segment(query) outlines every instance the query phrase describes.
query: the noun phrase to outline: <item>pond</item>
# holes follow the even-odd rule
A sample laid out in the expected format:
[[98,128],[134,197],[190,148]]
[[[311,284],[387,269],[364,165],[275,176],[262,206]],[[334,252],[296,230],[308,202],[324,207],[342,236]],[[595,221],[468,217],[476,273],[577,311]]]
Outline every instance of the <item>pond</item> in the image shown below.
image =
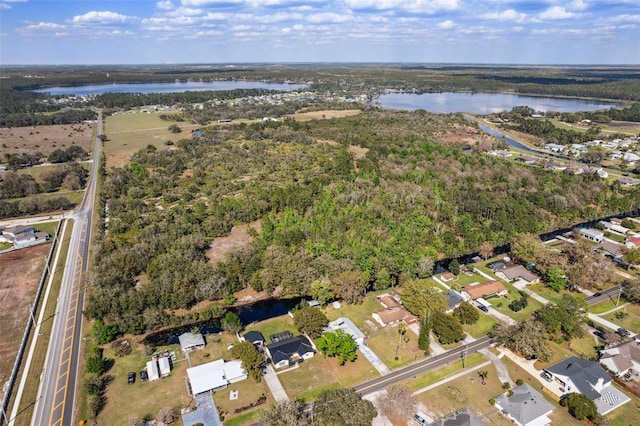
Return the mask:
[[615,107],[617,104],[603,101],[569,98],[559,98],[528,96],[513,94],[487,93],[465,93],[444,92],[438,93],[413,94],[409,93],[391,93],[379,96],[376,100],[384,109],[411,110],[424,109],[433,113],[452,113],[465,112],[473,114],[484,115],[505,111],[509,111],[516,106],[528,106],[539,112],[547,111],[570,112],[603,110]]
[[173,93],[191,91],[217,91],[239,89],[257,89],[280,90],[285,91],[296,90],[307,86],[303,84],[279,83],[270,83],[262,81],[248,81],[227,80],[223,81],[183,81],[172,83],[120,83],[88,85],[69,87],[53,87],[36,90],[36,92],[47,93],[55,95],[73,94],[77,96],[96,95],[107,93],[141,93],[145,94],[154,93]]

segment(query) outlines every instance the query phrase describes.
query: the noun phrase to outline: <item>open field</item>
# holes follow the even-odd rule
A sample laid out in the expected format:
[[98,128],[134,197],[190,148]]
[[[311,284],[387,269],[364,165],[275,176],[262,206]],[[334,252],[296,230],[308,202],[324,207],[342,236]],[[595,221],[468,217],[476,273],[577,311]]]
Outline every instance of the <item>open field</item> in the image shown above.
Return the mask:
[[293,116],[296,121],[301,121],[301,122],[314,120],[319,119],[324,119],[339,118],[356,115],[361,113],[361,110],[323,110],[321,111],[297,112]]
[[[606,133],[618,133],[630,135],[637,135],[640,131],[640,124],[632,122],[612,121],[611,123],[603,124],[595,123],[595,125],[601,128],[601,132]],[[583,133],[587,131],[589,127],[576,125],[578,124],[561,122],[555,119],[549,119],[554,125],[559,128],[572,130]]]
[[107,161],[107,167],[120,167],[128,163],[131,155],[150,144],[160,149],[166,141],[176,142],[181,139],[191,138],[191,131],[202,126],[185,122],[175,123],[182,129],[182,133],[171,133],[167,128],[175,122],[161,121],[158,114],[151,114],[138,113],[134,114],[125,114],[106,117],[104,127],[108,139],[104,144],[104,150]]
[[28,248],[18,250],[0,255],[0,304],[4,307],[0,311],[0,366],[0,383],[4,384],[9,378],[25,327],[29,317],[29,305],[32,304],[51,244],[47,243]]
[[498,321],[491,317],[481,312],[480,313],[479,321],[472,325],[463,324],[463,330],[475,338],[479,338],[484,336],[490,332],[493,327]]
[[259,234],[261,221],[258,220],[247,224],[233,226],[229,235],[216,238],[211,242],[209,250],[207,250],[206,255],[211,264],[215,265],[225,260],[225,255],[229,252],[240,248],[250,243],[254,238],[249,234],[248,229],[250,227],[255,230],[257,234]]
[[517,321],[522,321],[530,317],[537,310],[542,307],[542,304],[536,300],[530,297],[528,299],[528,303],[527,307],[517,312],[511,310],[508,305],[513,301],[520,299],[521,297],[518,290],[512,284],[503,282],[505,286],[509,291],[508,296],[492,297],[487,300],[492,304],[495,309],[504,314],[509,316]]
[[[53,170],[58,167],[64,167],[65,163],[56,164],[48,163],[44,163],[33,167],[24,168],[17,171],[20,174],[26,174],[30,175],[35,178],[38,183],[42,183],[44,181],[39,177],[45,172]],[[91,160],[80,162],[80,165],[88,171],[90,172],[92,164]]]
[[597,353],[595,346],[601,342],[596,341],[593,335],[589,333],[585,333],[583,337],[578,339],[574,339],[568,342],[557,343],[553,341],[546,341],[550,349],[551,357],[546,363],[539,360],[535,362],[535,368],[542,369],[554,364],[570,356],[578,356],[587,359],[595,359]]
[[[423,393],[417,395],[418,401],[425,405],[430,412],[438,418],[446,416],[462,408],[467,407],[487,424],[507,425],[511,423],[499,413],[495,413],[495,408],[489,403],[490,399],[504,392],[493,365],[482,368],[488,372],[485,385],[483,386],[477,370]],[[487,415],[491,420],[483,418]]]
[[12,154],[33,153],[40,152],[46,157],[57,149],[65,149],[72,145],[78,145],[88,152],[92,150],[93,123],[80,123],[74,124],[5,128],[0,128],[0,146],[3,153]]
[[[40,305],[39,311],[36,318],[39,318],[39,312],[44,308],[43,320],[40,326],[40,331],[43,335],[38,337],[38,342],[35,348],[30,369],[31,373],[27,378],[22,396],[18,414],[15,420],[15,426],[30,426],[35,402],[38,397],[38,390],[40,383],[40,375],[32,372],[38,372],[43,368],[48,347],[51,330],[57,307],[57,300],[62,280],[70,240],[73,227],[73,221],[68,221],[65,233],[60,235],[60,254],[48,297],[46,306]],[[24,374],[24,362],[20,374]],[[53,235],[54,231],[46,230]],[[57,227],[57,221],[50,224],[56,224]],[[33,339],[33,333],[31,339]]]
[[[616,324],[622,327],[637,333],[640,332],[640,306],[634,303],[630,303],[618,311],[607,314],[603,316],[603,318]],[[620,318],[616,317],[616,314],[622,315]]]
[[601,314],[605,312],[609,311],[627,302],[624,297],[621,297],[618,305],[618,300],[617,295],[614,297],[606,300],[590,307],[589,307],[588,311],[594,314]]
[[303,362],[296,368],[277,375],[290,398],[300,397],[308,401],[315,399],[322,391],[333,389],[347,388],[380,375],[364,356],[359,355],[355,362],[348,362],[340,367],[336,358],[328,358],[317,352],[314,357]]
[[400,336],[398,332],[398,327],[379,328],[374,337],[367,339],[367,344],[371,349],[389,368],[394,369],[425,358],[424,351],[418,348],[418,336],[408,328],[404,336]]
[[567,294],[573,296],[577,296],[582,294],[564,290],[559,292],[557,292],[542,283],[537,283],[526,286],[531,290],[546,299],[556,304],[560,303],[564,294]]

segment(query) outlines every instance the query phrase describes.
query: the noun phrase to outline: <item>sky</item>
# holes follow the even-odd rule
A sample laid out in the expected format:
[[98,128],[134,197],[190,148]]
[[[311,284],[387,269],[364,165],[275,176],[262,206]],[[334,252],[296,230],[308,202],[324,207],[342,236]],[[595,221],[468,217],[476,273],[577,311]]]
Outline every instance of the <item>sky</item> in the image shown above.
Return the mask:
[[0,0],[0,65],[95,64],[265,63],[340,62],[539,64],[640,64],[640,0],[228,0]]

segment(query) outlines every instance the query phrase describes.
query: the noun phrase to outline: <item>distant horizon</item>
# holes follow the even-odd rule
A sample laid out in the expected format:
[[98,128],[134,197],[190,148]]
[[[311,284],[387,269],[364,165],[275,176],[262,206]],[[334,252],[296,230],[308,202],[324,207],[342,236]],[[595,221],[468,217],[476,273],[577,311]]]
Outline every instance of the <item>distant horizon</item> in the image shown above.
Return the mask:
[[455,64],[507,64],[527,66],[640,65],[640,2],[636,0],[255,0],[145,0],[129,1],[107,0],[0,0],[0,64],[25,65],[72,65],[225,64],[267,63],[272,64],[362,63]]

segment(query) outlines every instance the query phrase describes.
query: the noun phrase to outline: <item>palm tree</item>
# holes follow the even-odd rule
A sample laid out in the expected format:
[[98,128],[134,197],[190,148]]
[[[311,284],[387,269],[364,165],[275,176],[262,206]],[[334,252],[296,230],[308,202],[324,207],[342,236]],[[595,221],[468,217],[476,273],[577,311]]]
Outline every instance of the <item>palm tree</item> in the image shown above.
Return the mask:
[[482,385],[486,385],[486,377],[488,376],[488,372],[487,370],[483,370],[478,373],[482,381]]
[[398,325],[398,327],[399,339],[397,344],[395,357],[396,359],[398,358],[397,353],[398,355],[399,345],[402,338],[405,334],[407,329],[407,325],[404,321],[400,321]]

